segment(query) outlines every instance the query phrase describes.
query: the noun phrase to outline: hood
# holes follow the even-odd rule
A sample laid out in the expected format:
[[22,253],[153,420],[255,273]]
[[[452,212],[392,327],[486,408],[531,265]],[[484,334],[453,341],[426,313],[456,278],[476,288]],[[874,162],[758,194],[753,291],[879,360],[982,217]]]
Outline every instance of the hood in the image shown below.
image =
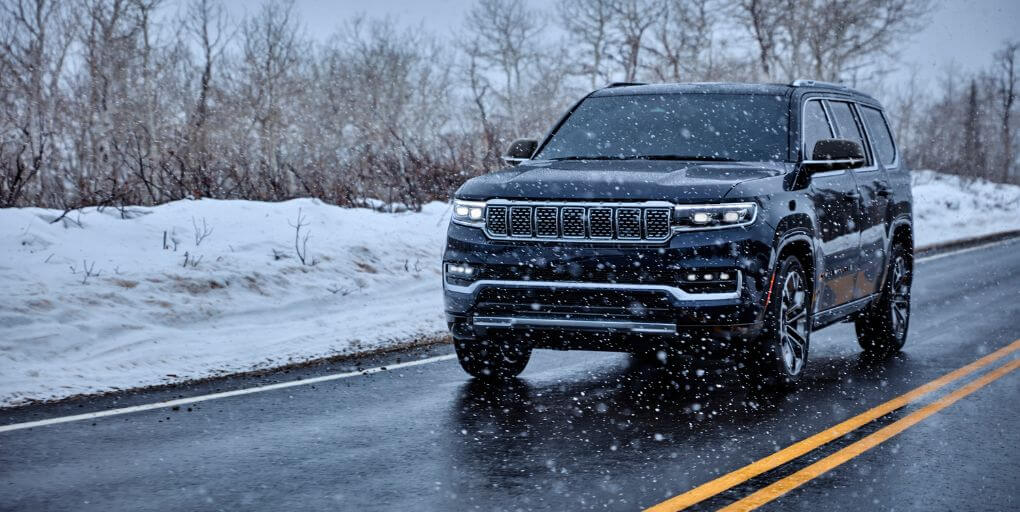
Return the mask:
[[787,171],[787,164],[780,162],[737,163],[628,160],[593,160],[589,161],[535,161],[468,180],[457,192],[456,198],[482,200],[497,198],[507,199],[627,201],[662,200],[676,202],[684,202],[721,199],[738,183],[780,175]]

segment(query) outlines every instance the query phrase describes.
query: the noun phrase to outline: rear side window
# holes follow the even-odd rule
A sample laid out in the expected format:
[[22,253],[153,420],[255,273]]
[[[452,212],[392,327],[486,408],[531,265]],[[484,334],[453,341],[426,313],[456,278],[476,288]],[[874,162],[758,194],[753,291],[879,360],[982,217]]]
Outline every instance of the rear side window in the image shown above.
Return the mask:
[[813,149],[818,140],[834,137],[824,110],[820,101],[807,101],[804,109],[803,130],[804,147],[803,150],[806,160],[813,157]]
[[855,120],[855,117],[849,103],[843,102],[830,101],[829,106],[841,138],[853,140],[857,141],[866,153],[869,147],[865,142],[863,134]]
[[895,158],[895,148],[891,132],[885,119],[881,111],[870,107],[862,106],[861,111],[866,125],[875,145],[875,150],[881,162],[885,165],[892,164]]

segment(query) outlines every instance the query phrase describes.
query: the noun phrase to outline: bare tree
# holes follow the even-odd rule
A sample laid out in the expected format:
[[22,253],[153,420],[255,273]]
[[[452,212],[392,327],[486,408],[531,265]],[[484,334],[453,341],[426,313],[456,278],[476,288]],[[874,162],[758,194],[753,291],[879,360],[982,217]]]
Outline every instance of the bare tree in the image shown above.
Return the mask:
[[517,103],[523,87],[524,76],[528,62],[536,57],[536,41],[544,26],[537,12],[530,10],[522,0],[479,0],[466,14],[466,30],[470,34],[475,58],[489,69],[501,75],[504,83],[502,87],[492,89],[493,94],[497,96],[503,104],[512,125],[516,125],[518,118]]
[[750,33],[758,48],[757,64],[766,78],[772,78],[773,74],[772,65],[776,58],[777,34],[784,15],[784,6],[782,1],[772,0],[741,0],[737,8],[738,18]]
[[1012,130],[1012,112],[1017,94],[1017,72],[1016,68],[1017,54],[1020,49],[1020,42],[1008,42],[995,55],[996,67],[994,71],[995,75],[996,94],[1000,110],[1000,128],[1002,140],[1002,151],[1001,178],[1003,182],[1009,182],[1012,175],[1012,168],[1015,164],[1014,137]]
[[968,166],[973,174],[980,176],[984,174],[986,159],[983,136],[981,130],[981,122],[982,116],[978,94],[978,88],[976,79],[972,79],[968,89],[966,108],[963,121],[963,145],[961,155],[961,166]]
[[260,174],[269,190],[268,198],[276,199],[288,197],[293,189],[291,174],[282,172],[280,166],[282,138],[289,120],[287,116],[291,109],[288,100],[298,94],[301,86],[297,76],[301,63],[301,56],[307,54],[309,46],[299,35],[300,26],[294,14],[293,0],[283,2],[264,2],[257,14],[244,21],[241,31],[242,58],[238,75],[235,82],[251,119],[259,152],[257,158]]
[[[0,207],[18,204],[27,186],[34,182],[36,198],[47,197],[49,184],[57,185],[52,178],[53,170],[60,164],[56,146],[60,113],[64,97],[61,80],[65,68],[66,58],[75,33],[73,24],[74,10],[55,1],[39,0],[17,0],[0,5],[0,102],[3,106],[3,117],[0,121]],[[38,176],[45,171],[50,171],[48,175]]]
[[578,53],[583,57],[579,61],[579,68],[577,72],[590,78],[590,84],[593,89],[609,81],[609,75],[604,68],[612,35],[610,25],[613,19],[613,0],[565,0],[556,5],[560,23],[567,33],[569,38],[583,47]]
[[209,153],[208,124],[210,98],[213,92],[214,74],[222,57],[230,35],[229,23],[222,4],[211,0],[192,0],[187,9],[184,22],[185,30],[197,41],[201,54],[201,60],[199,66],[198,90],[194,105],[189,111],[188,127],[183,138],[183,146],[190,156],[190,179],[180,185],[194,196],[210,196],[219,185],[212,175],[212,159]]
[[614,57],[622,65],[624,74],[624,81],[631,82],[636,81],[640,63],[640,52],[644,45],[647,32],[660,18],[666,11],[666,3],[662,0],[616,0],[610,5],[613,12],[613,26],[617,35],[616,44],[618,53]]
[[661,81],[698,81],[713,78],[715,74],[712,44],[716,23],[715,13],[718,9],[713,0],[668,0],[664,5],[662,16],[654,26],[651,41],[644,46],[644,50],[651,56],[647,65],[655,79]]
[[[931,10],[932,0],[741,0],[738,10],[739,17],[758,47],[758,64],[767,77],[773,79],[790,79],[807,76],[822,80],[839,81],[855,75],[860,69],[874,64],[876,57],[889,58],[905,41],[904,34],[914,34],[926,21]],[[785,76],[777,76],[780,69]]]

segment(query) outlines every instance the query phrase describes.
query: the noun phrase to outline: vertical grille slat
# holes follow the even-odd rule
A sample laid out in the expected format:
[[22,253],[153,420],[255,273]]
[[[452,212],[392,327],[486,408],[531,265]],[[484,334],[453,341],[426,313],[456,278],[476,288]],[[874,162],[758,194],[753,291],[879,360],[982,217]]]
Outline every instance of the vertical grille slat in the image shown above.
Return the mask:
[[532,237],[532,207],[528,206],[514,206],[510,208],[510,235],[516,237]]
[[613,208],[590,208],[589,213],[590,235],[592,238],[611,239],[613,236]]
[[617,232],[618,239],[640,239],[642,236],[641,221],[641,210],[636,208],[619,208],[616,210]]
[[563,237],[568,238],[584,238],[586,234],[585,229],[585,209],[582,207],[563,207],[561,210],[561,229]]
[[670,222],[671,210],[667,208],[650,208],[645,210],[645,239],[656,240],[668,238],[670,231]]
[[498,235],[507,235],[507,208],[503,206],[489,206],[486,210],[486,228],[492,233]]
[[504,239],[559,240],[589,241],[607,243],[662,242],[669,239],[673,232],[671,224],[672,206],[662,202],[634,203],[570,203],[519,201],[500,201],[487,206],[485,216],[485,232],[491,238]]
[[557,237],[559,233],[558,226],[558,207],[537,207],[535,210],[535,233],[537,237],[549,238],[553,238]]

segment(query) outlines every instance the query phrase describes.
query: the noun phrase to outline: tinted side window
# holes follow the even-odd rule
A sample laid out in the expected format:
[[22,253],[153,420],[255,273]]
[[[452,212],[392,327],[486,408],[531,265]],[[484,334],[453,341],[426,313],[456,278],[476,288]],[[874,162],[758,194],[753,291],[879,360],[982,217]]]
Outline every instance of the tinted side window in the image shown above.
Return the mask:
[[807,102],[804,109],[803,130],[804,148],[803,148],[805,160],[813,157],[812,153],[816,142],[820,140],[833,137],[830,126],[823,108],[821,102],[816,100]]
[[861,144],[862,148],[867,152],[868,148],[863,135],[859,127],[855,121],[855,117],[852,111],[849,103],[842,102],[830,101],[829,106],[841,138],[854,140]]
[[862,106],[861,111],[865,122],[875,144],[875,150],[880,160],[884,165],[888,165],[892,163],[895,157],[895,148],[891,132],[883,115],[879,110],[872,108]]

